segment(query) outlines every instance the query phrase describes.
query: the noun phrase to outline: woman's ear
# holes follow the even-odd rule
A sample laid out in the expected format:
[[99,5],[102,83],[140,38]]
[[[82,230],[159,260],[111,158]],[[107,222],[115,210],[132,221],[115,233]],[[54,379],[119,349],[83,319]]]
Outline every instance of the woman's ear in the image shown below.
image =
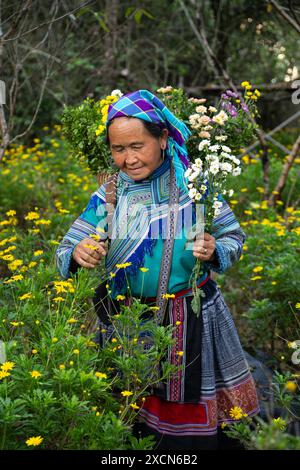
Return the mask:
[[161,148],[166,148],[166,145],[169,132],[168,129],[164,128],[162,132],[162,136],[160,137],[161,141],[161,143],[164,147]]

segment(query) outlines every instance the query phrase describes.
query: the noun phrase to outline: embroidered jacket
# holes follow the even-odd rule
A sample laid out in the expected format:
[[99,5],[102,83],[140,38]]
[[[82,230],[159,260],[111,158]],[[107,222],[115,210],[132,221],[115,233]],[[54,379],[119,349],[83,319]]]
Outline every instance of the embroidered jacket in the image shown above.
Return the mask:
[[[105,261],[107,273],[113,273],[112,296],[126,292],[126,283],[129,282],[132,295],[152,297],[156,297],[163,246],[163,240],[167,235],[167,218],[169,207],[170,162],[167,158],[148,178],[141,181],[134,181],[125,172],[119,171],[117,190],[117,204],[113,220],[113,232],[109,250]],[[67,279],[76,269],[76,264],[72,258],[73,249],[82,239],[97,234],[104,240],[107,236],[105,193],[106,183],[92,195],[85,209],[73,223],[63,238],[56,252],[56,264],[62,278]],[[171,294],[190,287],[189,281],[195,261],[189,231],[195,221],[195,205],[184,190],[180,190],[178,218],[168,290]],[[205,279],[211,270],[222,274],[240,258],[246,237],[235,216],[224,198],[219,196],[223,203],[220,214],[213,221],[212,235],[216,238],[215,258],[213,262],[204,262],[202,275],[199,282]],[[127,262],[132,264],[126,268],[126,278],[124,268],[117,268],[116,265]],[[140,267],[150,268],[148,272],[141,272]]]

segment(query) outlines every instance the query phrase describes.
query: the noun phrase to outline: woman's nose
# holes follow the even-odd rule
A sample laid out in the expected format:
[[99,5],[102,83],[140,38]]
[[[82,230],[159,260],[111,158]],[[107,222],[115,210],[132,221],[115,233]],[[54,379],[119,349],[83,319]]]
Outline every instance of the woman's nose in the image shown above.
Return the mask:
[[136,155],[133,150],[129,149],[126,152],[125,160],[126,164],[130,164],[135,163],[139,160],[138,159]]

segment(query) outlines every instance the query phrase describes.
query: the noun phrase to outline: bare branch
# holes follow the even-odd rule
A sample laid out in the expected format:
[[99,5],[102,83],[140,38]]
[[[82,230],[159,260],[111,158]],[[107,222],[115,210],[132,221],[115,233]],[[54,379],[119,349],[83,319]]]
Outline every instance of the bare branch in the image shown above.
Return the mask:
[[274,7],[283,18],[300,34],[300,25],[289,15],[286,12],[278,3],[276,0],[268,0],[270,4],[272,4]]
[[[42,23],[39,25],[15,37],[6,39],[3,39],[3,42],[6,42],[15,41],[41,28],[42,27],[51,23],[52,24],[66,17],[83,8],[88,5],[95,3],[95,0],[88,0],[88,1],[84,3],[72,10],[62,15],[61,16],[46,22]],[[4,36],[8,36],[7,34]],[[30,1],[32,0],[27,0]]]

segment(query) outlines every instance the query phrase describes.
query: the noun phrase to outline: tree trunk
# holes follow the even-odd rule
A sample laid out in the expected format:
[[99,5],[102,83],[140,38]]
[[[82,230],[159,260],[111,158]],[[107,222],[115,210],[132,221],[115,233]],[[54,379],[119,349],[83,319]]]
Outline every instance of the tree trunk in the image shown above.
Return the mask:
[[283,169],[276,186],[271,196],[270,195],[269,204],[271,205],[275,205],[276,201],[279,199],[284,188],[288,177],[289,172],[292,166],[294,161],[298,154],[300,150],[300,135],[299,135],[293,146],[292,150],[286,162],[283,167]]

